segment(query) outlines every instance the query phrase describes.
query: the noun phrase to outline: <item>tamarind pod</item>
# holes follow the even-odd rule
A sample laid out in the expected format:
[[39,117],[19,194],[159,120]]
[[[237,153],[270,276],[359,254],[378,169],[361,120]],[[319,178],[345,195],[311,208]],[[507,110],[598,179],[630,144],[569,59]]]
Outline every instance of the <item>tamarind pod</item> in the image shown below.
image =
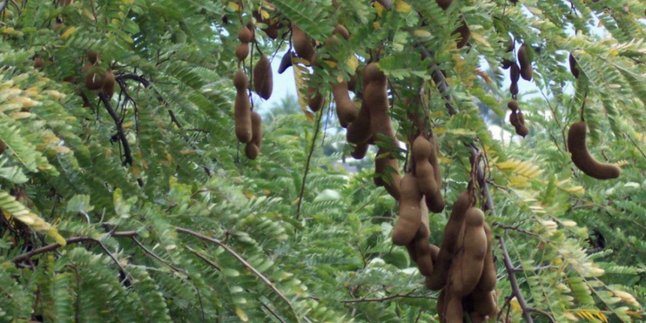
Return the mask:
[[520,74],[522,78],[530,82],[532,78],[533,71],[529,54],[530,54],[525,43],[523,43],[519,49],[517,54],[518,56],[518,60],[520,64]]
[[456,255],[451,264],[449,282],[452,293],[461,298],[472,292],[480,279],[482,274],[487,247],[487,237],[484,230],[484,213],[478,208],[472,207],[467,210],[464,220],[464,235],[461,243],[458,243],[458,248],[461,248],[461,252]]
[[505,58],[506,59],[503,59],[501,63],[501,67],[504,69],[508,69],[509,68],[513,65],[513,61],[510,60]]
[[374,136],[384,136],[387,138],[392,138],[391,143],[394,147],[396,145],[395,134],[388,112],[389,108],[389,104],[387,92],[387,82],[384,74],[380,72],[382,76],[377,76],[365,86],[363,94],[363,101],[370,110],[371,126],[371,131]]
[[41,69],[45,66],[44,61],[40,56],[37,56],[33,58],[33,67],[36,69]]
[[510,52],[514,50],[515,46],[515,42],[513,38],[513,37],[510,36],[508,40],[506,48],[506,52]]
[[354,144],[358,144],[367,142],[373,134],[371,124],[370,110],[364,102],[362,102],[361,107],[359,111],[357,116],[353,122],[349,124],[347,129],[346,136],[347,141]]
[[234,85],[237,91],[246,91],[248,87],[248,78],[246,74],[243,69],[238,69],[234,76]]
[[413,159],[415,163],[416,176],[419,189],[425,196],[425,202],[428,208],[433,212],[437,213],[442,211],[445,205],[440,192],[440,182],[438,182],[438,177],[441,181],[441,173],[436,168],[433,163],[439,168],[436,151],[438,147],[432,137],[433,143],[420,135],[414,140],[412,149]]
[[99,74],[97,70],[95,69],[90,69],[90,72],[86,74],[85,79],[85,85],[87,89],[92,90],[98,90],[102,88],[104,83],[104,79],[103,75]]
[[324,99],[320,92],[317,89],[310,87],[307,89],[308,105],[308,106],[312,111],[317,112],[321,109],[324,103]]
[[457,249],[457,244],[463,225],[465,214],[471,205],[471,200],[468,192],[462,192],[454,204],[448,221],[445,227],[443,240],[438,254],[433,273],[426,280],[426,286],[432,290],[439,290],[445,286],[449,269],[451,265],[451,260]]
[[512,95],[516,95],[520,92],[519,91],[518,83],[511,83],[510,88],[510,92]]
[[246,90],[237,92],[234,105],[235,129],[235,133],[238,140],[242,143],[249,143],[252,138],[252,131],[251,108],[249,98]]
[[389,159],[389,167],[390,171],[387,172],[383,175],[381,175],[384,187],[391,197],[398,201],[400,200],[400,185],[401,177],[398,173],[399,166],[397,160],[393,159]]
[[433,262],[432,255],[433,251],[428,240],[430,232],[429,229],[429,211],[424,200],[423,199],[418,202],[420,206],[421,216],[421,222],[418,230],[411,244],[414,244],[414,258],[421,275],[427,276],[431,274],[433,270]]
[[262,144],[262,138],[263,134],[262,129],[262,118],[260,114],[255,111],[252,111],[251,114],[252,136],[251,143],[252,143],[260,149]]
[[519,110],[519,106],[516,100],[510,100],[507,105],[508,108],[513,112]]
[[356,108],[349,95],[348,88],[348,83],[343,81],[339,83],[335,83],[331,84],[333,97],[334,97],[337,115],[340,123],[342,127],[347,128],[349,124],[353,122],[357,117],[359,113]]
[[574,56],[570,53],[568,58],[570,70],[574,77],[577,78],[579,77],[580,72],[578,68],[578,65]]
[[441,190],[439,188],[435,189],[430,193],[425,195],[425,200],[428,207],[430,211],[435,213],[439,213],[443,211],[445,207],[445,203],[441,194]]
[[452,0],[436,0],[436,3],[444,10],[445,10],[449,7],[452,2]]
[[375,173],[373,179],[375,185],[379,187],[385,186],[386,182],[385,180],[386,174],[390,172],[394,172],[398,169],[398,165],[397,161],[381,148],[380,147],[375,158]]
[[246,143],[245,148],[245,154],[248,159],[254,160],[256,159],[258,155],[260,150],[259,147],[252,142],[248,142],[250,143]]
[[115,77],[112,71],[108,70],[104,75],[103,80],[102,92],[109,98],[113,96],[115,88]]
[[365,87],[370,83],[376,81],[380,81],[384,82],[386,81],[386,77],[384,73],[380,70],[377,63],[375,62],[371,62],[364,67],[363,73],[363,77],[364,87]]
[[467,45],[470,38],[470,30],[467,25],[465,21],[462,21],[462,24],[452,33],[458,33],[459,35],[458,39],[457,40],[457,48],[461,48]]
[[611,164],[600,163],[591,156],[586,145],[586,136],[587,130],[585,121],[581,121],[576,123],[575,123],[569,128],[567,141],[568,143],[568,149],[571,154],[571,159],[575,166],[585,173],[587,175],[602,180],[616,178],[620,175],[621,170],[618,166]]
[[518,112],[516,111],[512,111],[510,114],[509,119],[510,123],[515,127],[519,127],[520,125],[519,121],[518,120]]
[[446,289],[442,289],[438,297],[436,305],[436,310],[439,315],[441,320],[443,316],[444,318],[444,314],[443,314],[445,310],[447,297],[446,296]]
[[434,191],[438,189],[437,184],[435,182],[433,168],[427,158],[422,160],[415,160],[415,169],[417,182],[419,190],[422,194],[427,195]]
[[296,25],[292,25],[292,40],[294,48],[298,56],[310,62],[310,64],[314,62],[315,56],[315,50],[311,40],[308,35]]
[[350,34],[346,27],[341,24],[337,24],[335,27],[334,33],[341,35],[344,39],[349,40],[350,38]]
[[524,125],[521,125],[515,128],[516,132],[516,134],[523,137],[527,136],[529,132],[528,128]]
[[475,317],[483,322],[492,318],[496,317],[498,311],[497,304],[497,295],[495,289],[487,291],[483,290],[477,290],[473,292],[464,298],[464,303],[469,305],[472,321],[474,317]]
[[249,54],[250,50],[250,47],[248,43],[242,43],[237,46],[235,51],[235,55],[240,61],[244,61]]
[[[429,161],[433,167],[434,175],[438,188],[438,192],[441,188],[442,178],[441,171],[439,163],[439,155],[440,151],[439,148],[439,144],[435,137],[430,137],[429,140],[433,149],[432,149],[429,157]],[[432,211],[435,212],[437,211]]]
[[87,58],[89,63],[93,65],[97,64],[97,63],[99,59],[99,55],[96,51],[90,50],[88,50],[87,53]]
[[359,159],[363,159],[365,156],[369,147],[369,144],[367,143],[360,143],[362,144],[357,144],[351,153],[351,156],[356,159],[359,160]]
[[396,245],[404,246],[408,244],[412,241],[420,226],[422,217],[420,206],[421,193],[419,192],[415,178],[412,174],[408,173],[401,180],[400,185],[401,193],[400,191],[399,215],[393,229],[392,238],[392,242]]
[[266,100],[270,98],[272,93],[273,87],[273,78],[271,66],[271,63],[266,55],[262,55],[254,67],[253,74],[253,78],[254,88],[255,92],[259,94],[259,96]]
[[518,83],[518,82],[520,78],[520,68],[516,62],[513,62],[513,63],[510,70],[510,75],[511,83],[513,84]]
[[282,58],[278,68],[278,73],[281,74],[288,68],[292,66],[292,59],[294,55],[291,51],[288,51]]
[[446,300],[445,310],[442,312],[440,314],[441,321],[447,323],[463,323],[463,312],[462,299],[456,295],[449,293],[449,294]]
[[497,273],[494,261],[492,250],[493,235],[491,230],[488,224],[484,222],[484,230],[486,238],[487,244],[482,273],[481,277],[476,286],[475,291],[490,291],[494,289],[496,285],[497,277]]
[[412,147],[412,154],[413,158],[416,162],[420,161],[424,161],[428,160],[431,154],[433,148],[431,142],[422,135],[418,135],[413,142]]
[[238,39],[243,43],[248,43],[252,41],[254,35],[253,30],[246,26],[243,26],[240,30],[238,34]]

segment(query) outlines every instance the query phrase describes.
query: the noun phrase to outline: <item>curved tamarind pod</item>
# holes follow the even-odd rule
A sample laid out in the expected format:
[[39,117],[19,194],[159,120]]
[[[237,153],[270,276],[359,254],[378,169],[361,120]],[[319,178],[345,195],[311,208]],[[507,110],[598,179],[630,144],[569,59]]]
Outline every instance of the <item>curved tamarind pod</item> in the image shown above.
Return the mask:
[[351,154],[352,157],[359,160],[364,158],[367,152],[369,145],[368,143],[362,143],[356,145]]
[[251,111],[252,131],[252,138],[251,143],[255,144],[258,148],[261,148],[262,142],[263,133],[262,128],[262,118],[260,114],[255,111]]
[[520,68],[517,63],[514,62],[511,67],[510,71],[510,75],[511,83],[513,84],[517,84],[520,78]]
[[238,69],[238,70],[234,76],[234,85],[237,91],[246,91],[248,87],[248,78],[246,74],[243,69]]
[[530,54],[525,43],[523,43],[518,51],[518,60],[520,64],[520,74],[522,78],[528,81],[531,81],[533,73],[533,69],[531,63]]
[[322,108],[324,103],[324,99],[320,92],[317,89],[310,87],[307,90],[308,106],[312,111],[317,112]]
[[371,120],[369,107],[362,101],[361,107],[354,121],[348,125],[346,136],[347,141],[354,144],[358,144],[367,142],[372,136]]
[[586,134],[587,130],[585,121],[581,121],[576,123],[575,123],[569,128],[567,141],[568,143],[568,148],[571,154],[572,162],[582,171],[587,175],[602,180],[616,178],[620,175],[621,170],[617,165],[600,163],[591,156],[586,145]]
[[350,38],[350,34],[346,27],[341,24],[337,24],[335,27],[334,33],[337,34],[341,35],[344,39],[349,40]]
[[445,10],[451,5],[452,1],[453,0],[436,0],[436,3],[444,10]]
[[419,203],[421,212],[421,222],[417,233],[412,243],[414,246],[416,263],[421,274],[425,276],[431,275],[433,271],[433,250],[428,240],[430,234],[429,225],[429,211],[423,198]]
[[446,303],[444,311],[439,313],[440,314],[441,322],[452,323],[463,323],[463,310],[462,299],[456,295],[449,292],[446,297]]
[[518,120],[517,111],[512,111],[510,114],[509,118],[510,124],[511,124],[515,127],[519,127],[520,125],[518,122]]
[[248,159],[255,160],[257,157],[260,151],[260,148],[252,142],[250,142],[245,145],[245,154]]
[[512,95],[516,95],[520,92],[519,91],[518,83],[511,83],[510,88],[510,92]]
[[392,242],[396,245],[404,246],[411,242],[420,227],[421,221],[421,216],[420,201],[422,196],[417,187],[417,184],[414,176],[409,173],[402,178],[400,184],[400,191],[399,216],[393,229],[392,238]]
[[340,123],[342,127],[347,128],[349,124],[355,120],[359,114],[359,112],[356,108],[349,95],[348,88],[348,83],[344,81],[340,82],[341,83],[332,84],[332,92],[335,102],[337,115]]
[[491,230],[488,224],[484,222],[484,231],[486,236],[487,244],[486,252],[483,267],[482,274],[476,286],[475,291],[489,291],[494,290],[496,285],[497,279],[497,273],[494,261],[492,250],[493,235]]
[[413,142],[412,152],[415,165],[416,176],[419,189],[425,196],[426,205],[431,211],[436,213],[441,212],[444,208],[444,202],[441,195],[439,182],[437,180],[441,175],[432,164],[433,162],[437,165],[438,162],[436,152],[437,146],[420,134]]
[[252,41],[253,39],[254,34],[253,30],[246,26],[243,26],[240,30],[238,35],[238,39],[243,43],[248,43]]
[[451,260],[457,249],[458,239],[462,230],[465,215],[471,204],[470,196],[468,192],[462,192],[459,196],[453,206],[450,217],[445,227],[443,240],[432,275],[426,278],[426,285],[429,289],[438,290],[445,286],[449,269],[451,265]]
[[[396,137],[388,111],[389,109],[389,104],[387,90],[387,80],[384,74],[379,69],[372,69],[375,64],[371,63],[364,73],[373,73],[373,75],[363,77],[372,80],[364,86],[363,101],[370,110],[370,116],[371,132],[375,139],[387,139],[388,141],[385,145],[385,147],[397,147]],[[378,142],[379,147],[384,147],[384,145]]]
[[236,48],[235,52],[235,56],[241,61],[244,61],[249,54],[250,51],[250,47],[248,43],[240,43]]
[[234,105],[235,129],[235,133],[238,140],[242,143],[249,143],[252,138],[252,131],[251,108],[249,99],[248,94],[246,90],[239,90],[236,94]]
[[473,322],[484,322],[492,318],[496,317],[498,312],[497,303],[497,295],[495,290],[483,291],[477,290],[465,297],[464,302],[465,304],[469,304],[470,310],[470,315]]
[[457,44],[457,48],[461,48],[467,45],[470,38],[470,30],[467,25],[465,21],[462,21],[462,24],[452,33],[459,33],[460,36],[458,37]]
[[253,72],[253,77],[254,89],[259,96],[266,100],[270,98],[272,93],[273,87],[273,76],[271,67],[271,63],[266,55],[262,55],[254,67]]
[[311,40],[308,35],[296,25],[292,25],[292,40],[294,48],[298,56],[306,60],[311,64],[315,61],[315,50]]
[[570,70],[574,77],[577,78],[579,77],[580,72],[576,60],[572,54],[570,53],[568,58]]
[[109,99],[113,96],[115,88],[115,81],[116,83],[115,77],[112,71],[108,70],[104,75],[102,90],[102,91]]
[[514,62],[510,60],[505,58],[506,59],[503,59],[501,63],[501,67],[504,69],[508,69],[512,66]]
[[464,237],[460,247],[461,251],[452,261],[450,272],[449,285],[452,292],[456,295],[461,298],[467,295],[473,291],[478,283],[482,274],[487,247],[487,237],[484,228],[484,214],[479,208],[471,207],[466,213],[464,221]]
[[292,66],[293,62],[292,63],[292,59],[294,55],[291,51],[288,51],[282,58],[280,64],[279,63],[278,73],[281,74],[288,68]]
[[516,100],[510,100],[507,105],[508,108],[513,112],[519,110],[519,106]]
[[377,154],[375,161],[375,172],[374,181],[376,186],[383,186],[386,190],[394,199],[399,200],[400,198],[400,186],[401,178],[398,172],[399,166],[397,160],[391,157],[389,157],[380,149]]

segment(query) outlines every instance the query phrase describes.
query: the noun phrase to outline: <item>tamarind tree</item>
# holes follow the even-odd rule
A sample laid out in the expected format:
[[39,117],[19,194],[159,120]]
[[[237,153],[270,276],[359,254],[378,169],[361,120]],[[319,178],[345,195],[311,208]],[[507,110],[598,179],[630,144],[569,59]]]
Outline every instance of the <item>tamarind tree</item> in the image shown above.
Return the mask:
[[[645,2],[636,0],[454,1],[399,0],[369,1],[315,0],[76,0],[0,0],[0,322],[51,321],[181,322],[246,321],[310,322],[335,321],[381,322],[574,321],[628,322],[644,320],[646,243],[642,237],[646,224],[646,89]],[[299,99],[282,107],[257,109],[281,85],[272,77],[278,73],[294,73]],[[278,71],[270,69],[273,60],[282,62]]]

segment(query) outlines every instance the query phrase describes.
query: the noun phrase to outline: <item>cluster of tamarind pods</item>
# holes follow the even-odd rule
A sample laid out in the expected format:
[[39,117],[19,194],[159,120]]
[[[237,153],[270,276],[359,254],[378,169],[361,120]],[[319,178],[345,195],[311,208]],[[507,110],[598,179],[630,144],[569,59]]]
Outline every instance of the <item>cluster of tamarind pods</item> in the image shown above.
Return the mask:
[[[256,159],[260,151],[262,140],[262,119],[259,113],[252,110],[252,103],[249,90],[249,80],[243,66],[235,73],[234,80],[234,85],[236,89],[236,94],[234,105],[235,135],[240,142],[245,144],[245,155],[250,159]],[[271,63],[267,56],[261,53],[260,57],[253,68],[252,74],[253,80],[253,89],[262,99],[270,99],[273,89],[273,79]],[[249,55],[255,33],[253,24],[250,23],[239,30],[238,37],[240,43],[236,49],[235,54],[241,64]]]

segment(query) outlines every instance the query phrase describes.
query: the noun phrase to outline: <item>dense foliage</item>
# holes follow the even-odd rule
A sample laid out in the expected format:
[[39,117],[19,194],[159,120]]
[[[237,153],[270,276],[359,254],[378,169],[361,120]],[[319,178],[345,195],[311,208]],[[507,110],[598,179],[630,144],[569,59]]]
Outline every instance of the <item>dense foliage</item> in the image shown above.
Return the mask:
[[[408,112],[423,110],[429,114],[432,128],[440,143],[446,210],[430,218],[431,242],[439,244],[450,207],[470,179],[472,148],[486,155],[486,180],[494,207],[487,212],[487,221],[495,232],[500,320],[520,321],[525,313],[537,321],[639,321],[645,314],[640,304],[646,303],[646,243],[642,237],[646,226],[646,84],[644,2],[635,0],[585,1],[455,1],[445,12],[432,0],[396,0],[390,9],[369,1],[227,0],[102,0],[66,1],[0,0],[0,291],[0,321],[116,322],[318,321],[423,322],[438,320],[435,292],[428,291],[404,249],[392,245],[390,236],[398,204],[381,188],[374,188],[372,162],[353,162],[331,103],[317,113],[307,111],[303,100],[288,103],[264,112],[264,141],[259,158],[248,161],[234,135],[232,102],[235,94],[231,79],[236,67],[237,32],[258,11],[284,22],[275,41],[256,28],[256,46],[268,55],[288,48],[290,21],[322,44],[338,22],[344,24],[353,36],[330,51],[320,49],[328,64],[317,65],[310,79],[304,67],[295,67],[298,88],[314,85],[328,92],[330,80],[349,77],[360,63],[379,58],[379,65],[389,79],[392,96],[392,117],[403,142],[411,129]],[[509,82],[500,64],[510,34],[530,46],[535,74],[532,82],[523,81],[519,98],[530,133],[521,139],[506,121]],[[599,160],[619,163],[623,171],[618,179],[599,182],[573,167],[566,145],[567,129],[583,115],[589,127],[588,147]],[[86,90],[82,69],[88,49],[100,53],[99,69],[113,71],[117,85],[114,97]],[[456,48],[454,31],[464,20],[470,29],[469,47]],[[432,71],[443,70],[450,95],[436,86]],[[568,68],[568,53],[575,55],[581,75],[575,80]],[[397,157],[405,164],[406,148]],[[511,285],[510,276],[517,278],[518,289]]]

